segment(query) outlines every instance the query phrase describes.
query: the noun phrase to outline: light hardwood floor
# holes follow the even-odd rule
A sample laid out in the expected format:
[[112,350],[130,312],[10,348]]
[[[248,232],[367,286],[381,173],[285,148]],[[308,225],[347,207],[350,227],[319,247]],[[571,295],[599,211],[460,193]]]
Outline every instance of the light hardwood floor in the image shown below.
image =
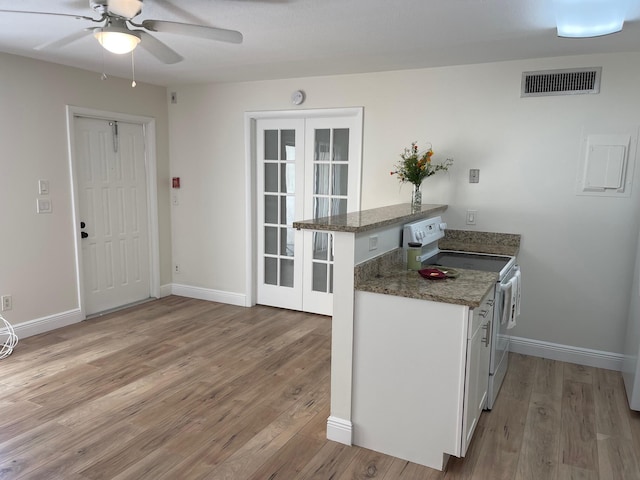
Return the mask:
[[381,480],[500,479],[629,479],[640,480],[640,415],[628,409],[620,373],[512,354],[510,368],[494,411],[483,413],[468,455],[463,459],[452,458],[445,473],[367,450],[327,441],[324,434],[329,410],[330,318],[265,307],[244,308],[171,296],[21,341],[12,356],[0,361],[0,479],[92,480],[105,479],[198,480],[203,479],[336,480],[377,478]]

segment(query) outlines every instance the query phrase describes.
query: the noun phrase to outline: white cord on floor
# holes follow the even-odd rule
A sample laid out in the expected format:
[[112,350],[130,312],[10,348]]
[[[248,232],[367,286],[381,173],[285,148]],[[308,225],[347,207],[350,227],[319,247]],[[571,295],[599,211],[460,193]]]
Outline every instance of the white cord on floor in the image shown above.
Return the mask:
[[14,348],[18,342],[18,338],[13,328],[9,322],[0,315],[0,320],[3,320],[0,323],[0,342],[5,341],[0,349],[0,359],[6,358],[8,356],[12,353]]

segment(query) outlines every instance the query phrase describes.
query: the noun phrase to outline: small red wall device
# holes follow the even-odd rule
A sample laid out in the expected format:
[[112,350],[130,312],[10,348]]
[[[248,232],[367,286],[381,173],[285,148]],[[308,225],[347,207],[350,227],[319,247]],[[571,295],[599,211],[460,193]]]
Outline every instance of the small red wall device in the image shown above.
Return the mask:
[[180,177],[173,177],[172,180],[172,188],[177,189],[181,188],[180,187]]

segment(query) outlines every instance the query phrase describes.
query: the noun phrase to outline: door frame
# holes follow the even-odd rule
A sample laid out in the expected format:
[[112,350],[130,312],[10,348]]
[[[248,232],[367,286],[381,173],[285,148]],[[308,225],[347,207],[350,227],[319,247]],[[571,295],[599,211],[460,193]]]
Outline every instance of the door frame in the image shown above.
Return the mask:
[[245,306],[250,307],[256,305],[257,291],[257,260],[256,223],[257,219],[256,176],[257,157],[256,144],[256,125],[258,120],[263,119],[319,118],[326,117],[355,117],[357,122],[360,126],[360,137],[356,139],[361,147],[360,157],[357,166],[359,180],[357,184],[356,201],[349,208],[349,212],[360,210],[362,173],[363,143],[364,127],[363,123],[364,107],[346,107],[342,108],[332,108],[289,110],[261,111],[253,111],[245,112],[244,117],[245,147],[245,169],[246,173],[245,186],[245,217],[246,221],[245,252],[245,268],[246,287]]
[[156,123],[155,118],[66,105],[67,125],[67,135],[72,208],[73,233],[75,240],[75,263],[78,303],[82,318],[86,319],[84,296],[84,274],[82,262],[82,253],[79,223],[79,194],[75,153],[75,117],[86,117],[110,121],[120,121],[128,123],[142,125],[144,132],[145,164],[147,195],[147,217],[149,236],[149,251],[150,297],[160,298],[160,267],[157,183],[156,132]]

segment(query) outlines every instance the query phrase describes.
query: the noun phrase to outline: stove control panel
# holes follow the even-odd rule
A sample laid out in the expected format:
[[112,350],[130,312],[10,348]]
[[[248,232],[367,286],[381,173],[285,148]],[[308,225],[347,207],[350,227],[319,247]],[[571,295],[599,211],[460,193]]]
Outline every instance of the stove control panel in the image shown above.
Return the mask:
[[420,243],[424,246],[432,243],[444,237],[444,231],[446,228],[446,223],[443,223],[441,217],[437,216],[432,218],[420,220],[415,222],[403,225],[403,247],[406,248],[409,242],[415,242]]

